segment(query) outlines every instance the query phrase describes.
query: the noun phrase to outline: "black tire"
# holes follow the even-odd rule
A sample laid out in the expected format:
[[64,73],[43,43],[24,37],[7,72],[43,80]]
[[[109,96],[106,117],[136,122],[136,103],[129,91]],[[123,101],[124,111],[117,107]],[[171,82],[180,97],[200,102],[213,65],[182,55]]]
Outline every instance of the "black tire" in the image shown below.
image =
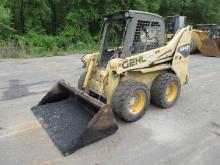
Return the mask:
[[[132,122],[136,121],[142,117],[144,115],[148,108],[150,103],[150,92],[146,86],[142,83],[132,80],[126,80],[119,84],[118,88],[116,90],[113,95],[112,102],[112,107],[114,112],[123,120],[128,122]],[[132,105],[128,104],[131,103],[131,99],[134,99],[137,95],[139,99],[135,98],[133,105]],[[135,105],[136,103],[138,105],[135,108],[131,106],[136,106]],[[132,111],[136,108],[137,111]],[[139,97],[140,94],[140,99]],[[138,107],[139,106],[140,104],[140,107]]]
[[[154,104],[163,108],[167,108],[171,107],[175,105],[180,95],[181,86],[179,78],[174,74],[170,73],[163,73],[158,76],[157,76],[153,82],[151,89],[151,100]],[[171,90],[171,92],[166,93],[169,87],[173,85],[174,86],[176,86],[172,88],[176,88],[175,90]],[[169,95],[171,96],[173,97],[169,97]]]
[[83,84],[85,80],[86,74],[86,72],[83,72],[80,76],[80,78],[78,80],[78,88],[82,90],[83,90]]

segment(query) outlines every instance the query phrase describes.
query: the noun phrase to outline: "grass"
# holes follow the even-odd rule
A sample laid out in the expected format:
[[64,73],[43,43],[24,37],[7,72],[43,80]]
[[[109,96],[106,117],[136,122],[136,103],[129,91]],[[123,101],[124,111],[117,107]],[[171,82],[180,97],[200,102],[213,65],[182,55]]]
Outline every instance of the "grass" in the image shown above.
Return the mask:
[[1,42],[0,45],[0,58],[23,58],[42,57],[55,56],[73,54],[86,54],[94,52],[97,52],[98,48],[99,47],[95,45],[77,44],[68,46],[66,49],[57,48],[57,47],[52,48],[48,49],[43,47],[37,46],[33,47],[29,47],[21,46],[12,42],[7,42],[9,43],[3,42]]
[[23,58],[27,56],[27,55],[24,49],[19,46],[18,45],[13,43],[9,43],[1,42],[0,45],[0,58],[17,58],[21,56],[23,57]]

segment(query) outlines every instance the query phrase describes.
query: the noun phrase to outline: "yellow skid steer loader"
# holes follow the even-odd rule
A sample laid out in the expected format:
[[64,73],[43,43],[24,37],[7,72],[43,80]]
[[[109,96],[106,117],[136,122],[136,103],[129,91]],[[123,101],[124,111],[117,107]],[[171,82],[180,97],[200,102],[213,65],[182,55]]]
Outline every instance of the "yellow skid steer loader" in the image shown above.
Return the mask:
[[165,23],[162,17],[152,13],[130,10],[122,11],[104,16],[104,25],[102,31],[102,38],[99,53],[85,55],[82,59],[85,69],[78,82],[78,88],[71,87],[65,81],[61,80],[50,90],[37,106],[33,107],[32,111],[41,123],[52,139],[64,155],[68,155],[79,148],[103,138],[112,134],[118,129],[113,113],[125,121],[129,122],[133,122],[141,118],[147,110],[151,101],[155,104],[163,108],[168,108],[174,106],[180,95],[181,86],[187,83],[188,79],[188,64],[192,29],[190,26],[179,29],[168,44],[165,40]]

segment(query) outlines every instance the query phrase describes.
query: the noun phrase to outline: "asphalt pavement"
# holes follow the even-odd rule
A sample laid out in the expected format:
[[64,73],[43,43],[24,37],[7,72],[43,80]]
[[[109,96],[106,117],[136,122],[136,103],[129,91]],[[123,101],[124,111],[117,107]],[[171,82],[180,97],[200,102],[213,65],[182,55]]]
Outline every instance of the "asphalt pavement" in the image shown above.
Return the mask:
[[26,59],[0,59],[0,165],[90,165],[175,165],[220,165],[220,58],[197,55],[191,55],[189,67],[190,79],[189,83],[182,88],[181,95],[176,106],[166,110],[151,105],[150,108],[142,119],[134,123],[126,123],[117,119],[119,129],[115,134],[81,149],[70,155],[65,157],[63,156],[34,116],[30,109],[32,106],[36,105],[39,101],[54,84],[60,79],[64,79],[75,87],[78,79],[83,70],[79,55],[71,55],[53,57]]

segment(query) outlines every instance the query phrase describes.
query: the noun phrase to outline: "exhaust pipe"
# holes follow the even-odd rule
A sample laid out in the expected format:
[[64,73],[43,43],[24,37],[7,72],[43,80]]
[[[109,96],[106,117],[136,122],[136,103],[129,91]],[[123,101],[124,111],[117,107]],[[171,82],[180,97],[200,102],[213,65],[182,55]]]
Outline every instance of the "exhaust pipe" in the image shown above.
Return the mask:
[[60,80],[42,99],[37,106],[31,108],[32,111],[41,124],[62,153],[65,156],[70,154],[82,147],[92,143],[110,135],[114,133],[118,128],[111,107],[90,96],[83,91],[77,88],[72,87],[65,82],[64,80]]

